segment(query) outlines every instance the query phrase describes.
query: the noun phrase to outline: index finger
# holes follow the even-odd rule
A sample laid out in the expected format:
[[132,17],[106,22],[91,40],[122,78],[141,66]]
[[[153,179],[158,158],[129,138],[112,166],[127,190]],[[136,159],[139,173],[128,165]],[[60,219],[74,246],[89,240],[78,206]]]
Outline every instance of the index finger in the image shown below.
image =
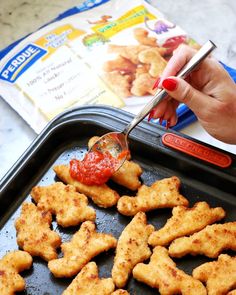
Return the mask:
[[196,52],[196,50],[186,45],[180,45],[175,51],[173,55],[168,62],[168,63],[163,72],[161,78],[159,85],[161,85],[163,80],[168,77],[171,76],[176,76],[176,75],[185,65],[193,56]]

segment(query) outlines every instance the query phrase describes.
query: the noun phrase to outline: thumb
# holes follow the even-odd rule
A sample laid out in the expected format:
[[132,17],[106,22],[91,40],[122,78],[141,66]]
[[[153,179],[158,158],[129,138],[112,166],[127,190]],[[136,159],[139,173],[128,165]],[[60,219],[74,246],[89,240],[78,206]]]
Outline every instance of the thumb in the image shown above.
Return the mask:
[[162,87],[167,91],[170,96],[178,101],[187,105],[196,115],[204,109],[207,109],[207,105],[210,103],[212,98],[208,96],[194,88],[184,80],[180,78],[174,77],[168,77],[162,81]]

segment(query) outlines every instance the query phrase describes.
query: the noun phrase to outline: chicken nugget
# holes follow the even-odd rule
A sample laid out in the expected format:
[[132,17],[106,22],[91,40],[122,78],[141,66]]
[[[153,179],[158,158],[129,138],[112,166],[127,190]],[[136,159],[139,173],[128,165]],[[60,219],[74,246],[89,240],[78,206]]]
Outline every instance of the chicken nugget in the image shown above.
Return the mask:
[[151,256],[151,251],[147,243],[149,235],[153,232],[154,228],[152,225],[147,225],[146,215],[142,212],[138,212],[134,217],[131,222],[127,225],[121,234],[118,240],[114,262],[114,265],[112,269],[112,277],[115,284],[118,288],[124,287],[127,281],[132,270],[136,264],[145,260]]
[[73,226],[77,225],[82,222],[88,220],[94,221],[96,217],[96,213],[94,209],[88,206],[88,201],[87,197],[83,194],[77,193],[75,187],[71,185],[65,185],[61,182],[57,182],[49,186],[43,187],[37,186],[32,189],[31,194],[32,197],[37,204],[38,208],[50,211],[51,213],[56,215],[56,219],[58,224],[64,227]]
[[70,170],[69,166],[65,165],[58,165],[53,168],[56,174],[64,183],[72,185],[76,188],[76,191],[86,195],[86,196],[91,198],[95,204],[96,204],[100,207],[104,207],[105,208],[114,206],[117,202],[119,198],[119,197],[118,193],[110,188],[105,184],[101,185],[87,185],[80,182],[72,178],[70,174]]
[[114,284],[111,278],[101,279],[99,278],[98,273],[98,268],[95,262],[90,262],[84,266],[78,275],[74,278],[72,282],[69,286],[62,294],[63,295],[111,295],[115,288]]
[[136,96],[142,96],[150,94],[154,95],[156,93],[156,89],[153,89],[153,86],[156,80],[157,79],[153,77],[148,73],[142,73],[144,74],[139,74],[133,82],[131,89],[131,93]]
[[112,248],[116,248],[117,241],[112,235],[108,234],[101,233],[97,233],[94,222],[90,221],[87,221],[82,224],[80,228],[73,236],[70,242],[63,243],[61,246],[61,249],[64,255],[62,258],[56,259],[49,261],[48,266],[50,270],[54,275],[56,277],[70,277],[77,274],[91,259],[102,252],[107,251]]
[[139,64],[140,62],[138,56],[140,52],[146,49],[152,48],[152,47],[144,45],[133,45],[127,46],[110,44],[109,46],[108,44],[108,53],[116,53],[123,57],[128,59],[134,64]]
[[104,80],[117,96],[124,98],[128,97],[132,94],[130,92],[131,84],[133,79],[133,75],[127,74],[121,74],[120,72],[116,71],[108,73],[104,73],[102,78],[104,79]]
[[217,261],[209,262],[203,264],[193,270],[193,277],[205,283],[206,283],[206,287],[209,295],[224,295],[228,292],[236,287],[236,257],[232,257],[226,254],[221,254]]
[[177,239],[172,242],[169,248],[169,254],[173,257],[182,257],[188,254],[194,255],[204,255],[211,258],[215,258],[224,250],[232,250],[236,251],[236,222],[230,222],[223,224],[219,224],[209,225],[200,231],[196,233],[189,237],[182,237]]
[[122,289],[118,289],[111,294],[112,295],[129,295],[131,294],[127,291]]
[[134,37],[141,45],[145,45],[155,47],[159,46],[157,44],[157,39],[154,37],[147,36],[149,35],[149,33],[146,29],[142,28],[135,28],[133,32],[134,33]]
[[103,66],[103,70],[106,72],[111,72],[116,71],[120,72],[124,74],[129,73],[135,73],[136,69],[136,65],[134,64],[128,59],[124,57],[120,56],[113,60],[106,61]]
[[220,220],[225,217],[225,212],[222,207],[210,208],[206,202],[198,202],[191,208],[187,208],[183,206],[178,206],[173,208],[172,212],[172,216],[167,222],[164,227],[152,233],[148,241],[150,245],[155,246],[159,245],[162,246],[168,245],[169,243],[175,239],[183,236],[192,234],[202,229],[206,226]]
[[20,248],[21,248],[29,253],[33,256],[38,256],[42,258],[47,261],[57,258],[57,254],[56,250],[61,244],[61,239],[59,235],[55,232],[50,229],[52,219],[51,212],[43,210],[39,208],[32,203],[23,203],[20,217],[16,219],[15,223],[15,227],[17,232],[17,242]]
[[144,212],[152,210],[159,208],[172,208],[179,205],[188,206],[189,203],[187,199],[182,196],[179,192],[180,182],[179,178],[175,176],[163,179],[155,182],[149,187],[143,184],[139,189],[136,197],[122,196],[119,200],[117,206],[119,212],[124,215],[131,216],[141,211]]
[[[119,169],[119,170],[114,173],[111,178],[113,181],[131,190],[137,190],[141,185],[139,178],[142,173],[142,168],[136,163],[135,162],[126,160],[123,164]],[[98,136],[95,136],[89,139],[88,146],[90,149],[93,145],[99,138]]]
[[161,75],[167,64],[166,60],[162,57],[157,48],[150,48],[140,52],[138,55],[140,62],[150,64],[150,68],[149,73],[151,76],[156,78],[161,76]]
[[14,251],[7,253],[0,261],[0,294],[3,295],[14,295],[16,291],[17,292],[22,291],[25,289],[25,282],[24,280],[18,273],[28,269],[31,267],[33,261],[32,258],[29,253],[22,251]]
[[159,246],[154,248],[149,264],[140,263],[135,266],[133,270],[133,274],[134,278],[154,288],[159,289],[160,294],[163,295],[181,294],[184,295],[206,295],[207,293],[205,288],[202,283],[198,280],[188,275],[183,271],[177,268],[173,260],[168,256],[168,252],[166,248]]
[[150,69],[150,65],[148,64],[139,64],[136,69],[135,78],[137,78],[141,75],[143,74],[147,74],[148,73]]

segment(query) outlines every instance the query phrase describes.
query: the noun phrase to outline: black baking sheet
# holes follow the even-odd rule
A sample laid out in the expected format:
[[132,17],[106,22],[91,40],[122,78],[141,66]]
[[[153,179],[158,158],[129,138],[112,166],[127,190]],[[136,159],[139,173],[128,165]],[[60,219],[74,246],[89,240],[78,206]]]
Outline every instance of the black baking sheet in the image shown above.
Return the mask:
[[[90,137],[103,134],[108,131],[121,130],[132,117],[127,113],[110,108],[90,107],[85,107],[65,114],[55,120],[36,140],[1,182],[0,207],[0,258],[9,250],[18,249],[16,242],[16,234],[13,221],[20,215],[20,206],[24,200],[31,201],[29,193],[33,186],[38,185],[46,186],[58,181],[52,168],[56,164],[67,164],[71,158],[82,159],[87,150],[87,143]],[[130,135],[130,147],[133,161],[138,162],[144,171],[141,177],[142,182],[147,185],[151,185],[156,180],[175,175],[180,177],[182,184],[180,192],[189,200],[191,206],[198,201],[207,201],[212,207],[221,206],[226,210],[227,214],[224,222],[236,220],[236,194],[235,167],[235,156],[231,155],[233,161],[231,167],[226,169],[220,169],[211,165],[169,149],[163,146],[161,142],[161,137],[166,130],[144,122]],[[22,273],[27,285],[27,290],[18,294],[45,295],[61,294],[73,279],[57,279],[49,272],[46,262],[39,258],[34,258],[33,268]],[[96,209],[97,216],[96,221],[98,231],[112,234],[117,238],[132,218],[123,216],[117,212],[116,208],[103,209],[96,206],[90,200],[90,205]],[[106,253],[102,253],[94,259],[98,264],[100,277],[110,277],[115,252],[111,250]],[[182,259],[174,259],[178,267],[191,274],[193,268],[211,259],[201,256],[187,256]],[[158,228],[164,225],[166,221],[171,215],[171,209],[159,209],[147,213],[148,221]],[[131,294],[158,294],[158,292],[130,278],[126,287]],[[68,241],[79,228],[78,226],[67,229],[60,228],[54,220],[52,226],[61,236],[63,242]],[[111,182],[108,184],[117,190],[120,194],[135,195],[135,193]]]

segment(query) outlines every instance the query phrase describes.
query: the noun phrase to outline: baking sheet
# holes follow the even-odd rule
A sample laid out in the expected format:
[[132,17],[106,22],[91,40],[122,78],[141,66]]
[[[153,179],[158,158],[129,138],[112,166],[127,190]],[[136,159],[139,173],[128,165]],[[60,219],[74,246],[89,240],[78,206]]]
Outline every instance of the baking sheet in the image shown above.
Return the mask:
[[[20,205],[24,200],[31,201],[29,193],[33,186],[38,185],[47,186],[59,180],[51,168],[56,164],[67,164],[71,158],[76,157],[81,160],[87,149],[87,142],[92,135],[101,135],[108,131],[122,129],[126,122],[130,120],[130,115],[122,111],[118,112],[110,108],[89,107],[91,108],[81,108],[76,111],[67,113],[55,120],[32,145],[15,166],[1,182],[0,206],[1,210],[0,237],[0,258],[8,251],[17,249],[14,221],[20,215]],[[130,145],[133,161],[138,162],[144,171],[141,177],[142,182],[147,185],[151,185],[156,180],[175,175],[180,177],[182,184],[180,192],[190,201],[190,206],[199,201],[207,201],[212,207],[221,206],[226,210],[227,214],[224,222],[236,220],[236,195],[231,192],[236,192],[235,178],[232,174],[235,167],[235,161],[233,157],[233,163],[231,168],[225,170],[219,169],[168,149],[161,145],[161,135],[165,133],[164,129],[143,122],[130,136]],[[61,294],[73,279],[54,278],[47,268],[47,263],[39,258],[34,258],[34,263],[31,269],[22,273],[27,285],[27,291],[18,294],[48,295]],[[90,206],[96,209],[97,216],[96,221],[98,231],[112,234],[117,238],[132,218],[123,216],[117,212],[116,208],[103,209],[98,207],[90,201]],[[100,277],[110,277],[114,256],[114,249],[102,254],[93,259],[98,264]],[[193,268],[211,259],[201,256],[187,256],[181,259],[174,259],[178,267],[191,274]],[[159,228],[164,225],[166,221],[171,215],[171,209],[159,209],[147,213],[148,222]],[[132,294],[158,294],[157,291],[131,278],[128,282],[127,289]],[[63,242],[68,241],[79,228],[79,226],[63,229],[53,221],[52,228],[61,235]],[[120,194],[135,195],[135,193],[111,182],[108,184],[117,190]],[[220,179],[222,184],[218,186],[211,184]],[[195,174],[201,170],[201,175]]]

